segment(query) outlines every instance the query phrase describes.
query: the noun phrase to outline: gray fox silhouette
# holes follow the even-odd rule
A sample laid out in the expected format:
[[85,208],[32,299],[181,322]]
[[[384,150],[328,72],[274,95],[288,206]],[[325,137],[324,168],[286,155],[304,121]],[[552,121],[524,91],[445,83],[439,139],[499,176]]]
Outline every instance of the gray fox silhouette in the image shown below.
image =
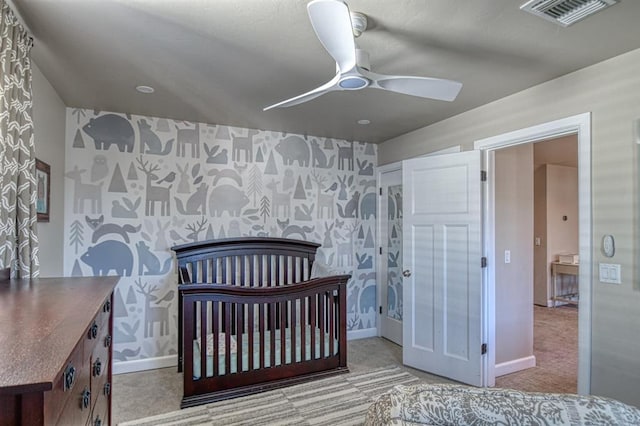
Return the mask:
[[130,243],[128,233],[134,233],[140,231],[142,225],[135,227],[129,224],[121,225],[113,223],[104,223],[104,214],[97,218],[91,218],[85,215],[85,220],[89,227],[93,230],[92,243],[96,243],[102,236],[109,234],[117,234],[121,236],[126,243]]

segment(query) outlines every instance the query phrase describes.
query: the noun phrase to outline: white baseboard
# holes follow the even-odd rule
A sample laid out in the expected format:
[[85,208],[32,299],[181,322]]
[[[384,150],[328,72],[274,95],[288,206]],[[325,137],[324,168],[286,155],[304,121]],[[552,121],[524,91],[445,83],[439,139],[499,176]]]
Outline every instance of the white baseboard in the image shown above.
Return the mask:
[[177,366],[177,355],[171,355],[167,356],[125,361],[114,362],[113,367],[113,374],[121,374],[155,369],[171,367]]
[[509,361],[495,365],[495,376],[497,377],[515,372],[526,369],[531,368],[536,366],[536,359],[534,355],[526,357]]
[[347,340],[353,340],[379,336],[378,335],[377,328],[366,328],[368,329],[363,329],[357,330],[347,331]]

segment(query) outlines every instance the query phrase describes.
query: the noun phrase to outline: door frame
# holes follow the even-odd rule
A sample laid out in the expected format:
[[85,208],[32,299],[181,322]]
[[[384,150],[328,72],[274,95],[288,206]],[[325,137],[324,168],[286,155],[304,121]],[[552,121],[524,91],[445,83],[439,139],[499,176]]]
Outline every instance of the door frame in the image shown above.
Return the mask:
[[592,219],[591,154],[591,112],[580,114],[483,139],[474,141],[474,149],[482,151],[481,157],[482,165],[487,172],[487,182],[483,196],[484,201],[483,212],[484,241],[483,245],[484,255],[490,260],[484,274],[484,304],[487,317],[485,321],[485,333],[489,350],[483,361],[487,387],[495,385],[495,263],[491,261],[495,252],[495,151],[503,148],[575,134],[578,140],[579,222],[579,246],[580,268],[579,277],[578,362],[578,385],[577,389],[579,394],[589,394],[591,387],[591,343],[592,279],[592,244],[593,240]]
[[[377,204],[377,243],[375,252],[376,264],[376,275],[378,283],[377,290],[377,305],[380,306],[383,299],[382,270],[382,262],[387,260],[381,257],[380,248],[385,246],[381,236],[387,232],[383,232],[382,207],[383,200],[381,198],[382,179],[384,174],[398,171],[402,172],[402,161],[398,162],[392,163],[377,167],[377,183],[376,181],[379,202]],[[382,337],[382,328],[381,326],[382,316],[377,308],[378,314],[376,323],[377,333],[377,337]]]
[[[383,248],[387,247],[388,229],[386,225],[387,218],[383,215],[383,206],[387,205],[386,200],[382,198],[383,193],[382,188],[384,184],[384,176],[390,173],[396,172],[400,172],[400,180],[402,185],[402,161],[378,167],[377,172],[378,201],[377,212],[377,234],[376,259],[379,259],[376,263],[376,274],[378,285],[376,291],[376,295],[379,308],[377,308],[378,314],[376,325],[378,337],[382,337],[382,325],[383,317],[387,310],[383,301],[386,301],[388,296],[384,292],[388,291],[387,284],[387,277],[385,273],[388,273],[387,258],[389,250]],[[400,328],[400,340],[402,340],[402,328]],[[384,211],[388,213],[386,207]],[[382,313],[379,309],[382,308]]]

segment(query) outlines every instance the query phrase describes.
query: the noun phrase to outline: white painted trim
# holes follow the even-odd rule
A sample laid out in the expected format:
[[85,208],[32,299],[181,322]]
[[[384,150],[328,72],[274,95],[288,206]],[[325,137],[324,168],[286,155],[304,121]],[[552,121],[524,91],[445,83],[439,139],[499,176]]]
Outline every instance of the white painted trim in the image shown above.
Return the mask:
[[347,331],[347,340],[354,340],[373,337],[378,337],[378,328],[368,328],[364,329]]
[[141,359],[126,361],[114,362],[112,374],[122,374],[169,367],[173,367],[177,366],[177,355],[170,355],[168,356]]
[[[384,217],[382,210],[383,203],[381,198],[378,197],[377,209],[376,232],[376,245],[375,249],[376,269],[376,277],[383,277],[386,272],[386,268],[383,268],[383,262],[378,259],[382,259],[379,250],[380,247],[386,247],[387,230],[383,228],[383,222],[380,218]],[[378,196],[383,185],[383,175],[390,173],[397,172],[402,170],[402,162],[396,162],[377,167],[377,183],[376,189]],[[376,278],[376,295],[379,307],[382,305],[383,295],[382,282]],[[382,316],[379,312],[377,317],[376,326],[377,332],[376,336],[382,336],[382,325],[381,327]],[[377,313],[380,310],[376,309]]]
[[512,373],[526,369],[531,368],[536,366],[536,360],[535,356],[531,355],[531,356],[526,357],[509,361],[495,365],[495,376],[497,377]]
[[591,353],[592,349],[591,334],[592,291],[593,285],[591,273],[592,269],[592,253],[591,246],[593,241],[591,187],[591,112],[573,116],[480,140],[474,142],[474,149],[484,151],[483,160],[487,168],[488,182],[487,188],[488,196],[485,200],[485,248],[485,256],[489,258],[484,287],[487,296],[483,304],[486,308],[485,327],[489,350],[485,367],[485,385],[490,387],[495,369],[495,274],[493,262],[487,254],[495,252],[495,203],[494,190],[495,178],[493,163],[494,150],[531,142],[537,142],[577,133],[578,145],[579,206],[579,253],[581,265],[579,279],[580,298],[579,303],[578,370],[578,394],[589,394],[591,387]]

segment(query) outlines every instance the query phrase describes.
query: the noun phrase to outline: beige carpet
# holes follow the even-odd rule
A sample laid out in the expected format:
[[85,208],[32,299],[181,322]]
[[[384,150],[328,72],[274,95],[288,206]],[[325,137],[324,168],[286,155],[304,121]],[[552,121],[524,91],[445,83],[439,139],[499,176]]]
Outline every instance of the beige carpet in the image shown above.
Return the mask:
[[396,366],[367,372],[343,374],[324,379],[244,397],[209,404],[127,422],[120,423],[121,426],[236,425],[359,425],[363,424],[366,412],[374,398],[395,386],[401,384],[405,385],[421,383],[421,380]]
[[556,308],[549,308],[534,306],[534,354],[536,358],[536,367],[496,378],[496,387],[509,388],[526,391],[565,393],[577,393],[578,328],[578,308],[569,305]]

